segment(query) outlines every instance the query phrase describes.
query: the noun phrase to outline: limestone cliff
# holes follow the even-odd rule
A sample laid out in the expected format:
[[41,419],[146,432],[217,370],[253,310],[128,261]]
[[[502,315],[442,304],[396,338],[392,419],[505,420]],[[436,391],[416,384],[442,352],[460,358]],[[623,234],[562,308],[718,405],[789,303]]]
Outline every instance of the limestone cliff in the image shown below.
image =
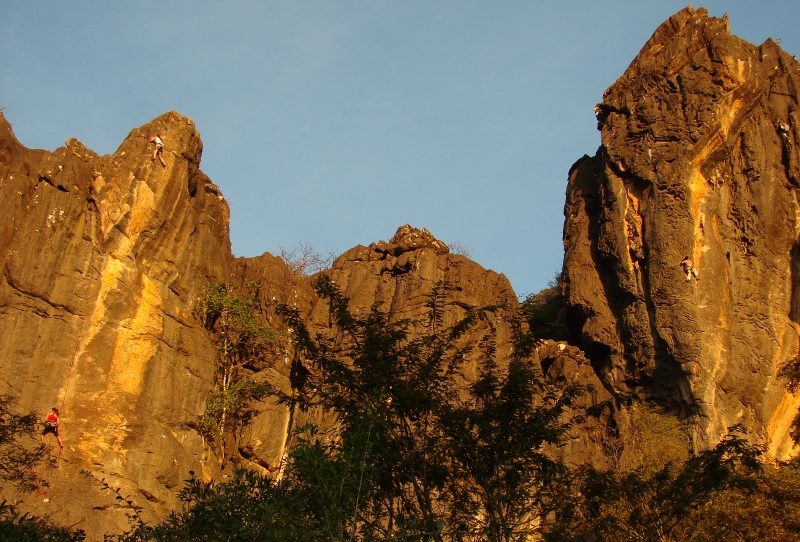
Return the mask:
[[[228,237],[228,207],[218,188],[199,170],[202,142],[191,120],[173,112],[132,131],[113,154],[100,157],[73,139],[52,153],[23,147],[0,115],[0,211],[5,219],[0,225],[0,392],[16,395],[20,406],[44,414],[54,405],[60,407],[64,450],[57,469],[39,473],[50,485],[46,495],[24,497],[23,509],[87,531],[92,539],[127,528],[131,501],[144,521],[156,521],[178,505],[176,494],[191,471],[205,479],[222,476],[217,462],[194,428],[214,385],[215,349],[191,310],[206,284],[257,280],[271,325],[286,332],[273,310],[279,302],[298,307],[311,328],[325,332],[329,326],[327,305],[315,295],[310,278],[293,274],[282,260],[268,254],[255,258],[233,258]],[[450,251],[427,231],[403,225],[392,240],[354,248],[339,257],[327,273],[351,301],[353,312],[367,311],[376,303],[394,319],[419,317],[435,283],[449,284],[444,299],[446,324],[456,321],[472,306],[499,305],[477,328],[496,333],[499,351],[508,352],[518,303],[506,278]],[[238,460],[271,473],[278,472],[292,426],[290,411],[269,399],[241,437]],[[291,341],[283,350],[254,370],[253,376],[289,392]],[[149,137],[158,133],[165,143],[165,167],[153,159]],[[475,360],[465,360],[465,379],[476,371]],[[301,416],[319,421],[324,413],[310,412]]]
[[[171,112],[130,133],[113,155],[98,156],[74,139],[52,153],[27,149],[17,141],[5,119],[0,117],[0,256],[0,350],[2,391],[14,393],[22,407],[44,413],[53,405],[61,407],[64,448],[60,470],[41,474],[50,483],[49,500],[29,501],[35,513],[55,513],[58,520],[97,533],[126,526],[125,511],[112,493],[102,489],[101,479],[161,514],[174,504],[174,495],[191,468],[201,470],[201,441],[184,423],[201,413],[211,377],[211,344],[190,315],[191,300],[206,283],[224,279],[229,266],[228,208],[218,189],[199,170],[202,143],[192,121]],[[146,138],[159,132],[166,145],[165,167],[150,160],[152,150]]]
[[[449,248],[426,230],[405,225],[399,228],[392,239],[350,249],[335,260],[330,269],[323,272],[350,301],[349,306],[353,315],[365,314],[375,305],[392,320],[427,321],[427,303],[435,287],[442,286],[443,326],[452,325],[466,316],[468,310],[492,305],[497,307],[480,319],[463,340],[475,348],[464,360],[462,374],[466,381],[476,378],[479,368],[480,350],[476,347],[481,337],[491,334],[495,338],[499,360],[508,359],[511,352],[514,331],[520,325],[518,301],[507,279],[493,271],[485,269],[463,256],[449,253]],[[241,258],[236,261],[234,273],[236,280],[249,280],[260,283],[265,304],[287,303],[298,308],[312,333],[331,334],[328,302],[316,296],[311,286],[312,278],[303,278],[291,274],[280,259],[268,254],[255,258]],[[257,458],[260,465],[273,473],[278,469],[290,424],[299,425],[307,418],[320,422],[321,412],[299,414],[302,419],[291,421],[288,410],[274,405],[266,407],[250,426],[243,443],[248,458]],[[597,391],[589,399],[592,405],[610,398],[591,370],[588,360],[576,349],[546,341],[531,356],[532,363],[541,363],[552,378],[566,378],[594,384]],[[275,366],[265,370],[262,376],[285,392],[289,393],[289,366],[292,356],[291,345],[287,344],[285,355]],[[586,457],[590,452],[592,436],[581,433],[570,446],[574,457]],[[268,310],[272,321],[279,322],[272,310]]]
[[[661,26],[596,108],[603,142],[596,155],[578,160],[569,173],[565,211],[563,285],[573,346],[541,340],[530,357],[548,378],[593,385],[584,405],[595,406],[632,393],[659,398],[690,419],[697,448],[713,445],[733,424],[742,424],[778,457],[793,453],[789,430],[800,403],[777,375],[781,364],[797,355],[800,306],[797,191],[800,186],[799,66],[770,40],[757,48],[730,35],[726,21],[687,7]],[[127,528],[128,496],[146,521],[155,521],[177,505],[176,494],[191,471],[206,479],[222,475],[194,427],[213,387],[215,352],[211,341],[191,313],[198,294],[210,283],[258,281],[269,323],[288,334],[273,308],[280,303],[295,306],[313,331],[330,333],[328,305],[312,290],[312,278],[294,274],[281,259],[268,254],[253,258],[233,258],[228,237],[228,207],[219,190],[199,169],[203,144],[192,121],[172,111],[133,131],[112,155],[99,156],[74,139],[52,152],[24,148],[0,113],[0,365],[0,392],[14,393],[22,407],[44,413],[59,405],[65,446],[59,469],[40,473],[51,483],[47,498],[26,498],[25,510],[86,529],[93,539]],[[405,225],[390,240],[349,249],[326,271],[357,313],[377,305],[394,319],[421,318],[433,287],[446,284],[441,300],[445,323],[454,323],[471,308],[495,304],[465,341],[493,333],[499,355],[509,352],[519,317],[517,300],[506,277],[453,253],[428,231]],[[280,470],[294,415],[274,400],[265,402],[240,441],[240,460],[270,473]],[[601,463],[599,437],[590,419],[559,452],[566,461]],[[252,372],[288,393],[292,346],[288,339],[285,347]],[[165,144],[165,167],[153,160],[149,136],[159,133]],[[701,280],[687,282],[678,263],[685,256],[692,258]],[[476,375],[478,358],[464,358],[463,377],[467,381]],[[298,413],[299,417],[322,419],[322,412]]]
[[[595,156],[581,158],[570,171],[565,210],[564,290],[569,302],[568,320],[576,341],[584,348],[607,387],[618,395],[644,390],[691,416],[696,447],[712,445],[735,424],[742,424],[780,458],[793,451],[788,431],[800,405],[800,397],[789,394],[777,374],[781,365],[798,353],[798,257],[800,160],[800,65],[770,40],[757,47],[730,35],[727,18],[712,18],[702,9],[685,8],[659,27],[619,80],[608,89],[596,110],[603,143]],[[679,263],[687,255],[699,273],[699,281],[687,281]]]

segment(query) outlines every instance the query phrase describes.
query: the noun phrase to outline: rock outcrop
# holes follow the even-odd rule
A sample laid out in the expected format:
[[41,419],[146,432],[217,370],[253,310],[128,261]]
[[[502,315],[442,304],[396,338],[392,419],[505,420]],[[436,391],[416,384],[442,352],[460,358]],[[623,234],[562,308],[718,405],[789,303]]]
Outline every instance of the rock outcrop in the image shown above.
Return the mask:
[[[133,131],[113,154],[100,157],[73,139],[52,153],[23,147],[0,115],[0,211],[5,219],[0,226],[0,360],[0,392],[13,394],[22,408],[46,413],[53,404],[60,408],[64,448],[57,470],[39,473],[50,484],[46,497],[26,497],[22,509],[85,529],[93,540],[127,528],[132,503],[145,521],[156,521],[178,505],[176,495],[191,471],[205,480],[224,474],[195,429],[213,387],[216,355],[212,342],[192,313],[194,302],[207,284],[257,280],[272,326],[284,326],[272,309],[280,303],[298,307],[312,329],[329,333],[329,315],[326,302],[317,298],[309,278],[292,273],[283,260],[268,254],[253,258],[233,258],[228,237],[228,207],[218,188],[199,170],[202,142],[191,120],[176,113],[168,113]],[[403,225],[392,240],[353,248],[337,259],[328,273],[357,313],[377,305],[395,319],[421,317],[434,285],[443,284],[444,323],[453,323],[473,307],[497,305],[478,325],[476,335],[495,332],[499,349],[508,352],[518,303],[507,278],[454,254],[426,230]],[[288,409],[268,400],[243,434],[238,451],[243,462],[271,473],[278,472],[292,426]],[[289,393],[291,340],[253,375]],[[151,159],[153,147],[147,139],[158,132],[164,141],[166,167]],[[477,371],[476,360],[465,360],[465,378]],[[310,411],[299,416],[319,421],[324,413]]]
[[[540,340],[530,356],[548,379],[592,385],[584,406],[605,405],[632,393],[656,398],[690,419],[696,449],[712,446],[735,424],[742,424],[778,458],[794,453],[789,431],[800,403],[778,375],[781,365],[797,355],[800,308],[799,188],[800,66],[769,40],[757,48],[730,35],[726,21],[687,7],[660,26],[622,77],[607,91],[597,111],[603,143],[595,156],[581,158],[570,171],[565,210],[563,285],[572,344]],[[268,320],[289,336],[273,309],[279,303],[296,307],[312,331],[331,334],[329,306],[312,289],[313,277],[299,276],[278,257],[233,258],[228,237],[228,207],[218,188],[200,170],[202,143],[192,121],[173,111],[133,131],[112,155],[99,156],[74,139],[52,152],[24,148],[0,113],[0,359],[0,392],[16,395],[21,407],[46,413],[53,404],[61,407],[64,450],[59,469],[40,473],[50,484],[48,500],[27,498],[23,509],[87,530],[92,539],[127,528],[132,501],[145,521],[155,521],[177,505],[176,494],[191,471],[205,480],[223,474],[194,427],[214,386],[215,349],[191,311],[198,296],[209,283],[258,281]],[[500,358],[511,351],[515,328],[521,326],[516,296],[506,278],[455,253],[426,230],[405,225],[390,240],[351,248],[323,272],[350,301],[350,311],[360,315],[377,305],[393,319],[424,320],[431,294],[438,287],[444,325],[455,323],[471,309],[493,305],[462,340],[476,342],[491,333]],[[240,460],[269,472],[279,471],[295,415],[275,401],[266,403],[241,437]],[[600,438],[590,418],[558,452],[566,462],[599,462]],[[293,352],[288,338],[284,349],[253,372],[288,393]],[[158,133],[165,142],[165,166],[153,161],[148,137]],[[478,352],[464,356],[462,377],[469,382],[480,370]],[[690,256],[701,280],[687,282],[678,262]],[[308,411],[297,416],[319,420],[323,413]],[[611,406],[602,415],[613,425]]]
[[[507,279],[491,270],[487,270],[463,256],[449,253],[449,248],[426,230],[405,225],[399,228],[392,239],[350,249],[336,259],[329,270],[323,272],[349,300],[350,311],[355,315],[365,315],[375,306],[393,321],[407,320],[422,323],[427,322],[427,304],[435,288],[439,288],[443,326],[452,325],[466,316],[468,310],[494,305],[475,325],[465,340],[475,346],[481,338],[490,333],[495,339],[500,358],[511,352],[514,328],[519,325],[518,301]],[[284,303],[297,308],[313,335],[331,336],[333,332],[328,301],[317,297],[311,285],[316,277],[303,278],[289,273],[280,259],[268,254],[255,258],[237,259],[235,272],[241,280],[251,280],[261,285],[263,298],[274,303]],[[285,437],[290,425],[289,413],[285,408],[271,407],[263,410],[250,426],[244,444],[252,455],[271,471],[277,470]],[[290,393],[289,364],[293,356],[291,344],[287,344],[285,357],[264,376],[285,393]],[[463,375],[466,380],[474,379],[479,368],[478,348],[463,362]],[[295,427],[310,418],[319,423],[320,412],[311,412],[294,421]],[[269,309],[271,321],[279,321]]]
[[[191,120],[171,112],[131,132],[114,154],[100,157],[73,139],[52,153],[26,149],[16,140],[6,120],[0,116],[0,236],[0,360],[0,379],[4,391],[14,394],[22,407],[45,413],[53,404],[61,407],[64,450],[59,470],[41,474],[50,483],[49,502],[33,501],[33,512],[54,514],[59,521],[99,533],[128,525],[114,492],[103,489],[101,480],[160,515],[173,506],[176,493],[191,467],[201,472],[201,438],[183,424],[200,414],[212,376],[212,344],[191,317],[191,300],[206,283],[225,279],[229,269],[228,207],[216,186],[199,170],[202,142]],[[150,159],[152,152],[146,137],[159,132],[167,145],[165,168]]]
[[[700,450],[714,444],[736,424],[741,424],[779,458],[793,453],[789,429],[800,405],[800,396],[789,394],[778,372],[783,363],[798,354],[798,257],[800,165],[800,65],[770,40],[757,47],[729,34],[728,19],[709,17],[705,10],[688,7],[660,26],[619,80],[608,89],[596,110],[603,143],[595,156],[581,158],[570,171],[565,210],[564,290],[568,298],[568,324],[606,386],[617,395],[643,392],[670,404],[693,421],[693,441]],[[687,280],[678,263],[687,255],[699,272],[699,281]]]

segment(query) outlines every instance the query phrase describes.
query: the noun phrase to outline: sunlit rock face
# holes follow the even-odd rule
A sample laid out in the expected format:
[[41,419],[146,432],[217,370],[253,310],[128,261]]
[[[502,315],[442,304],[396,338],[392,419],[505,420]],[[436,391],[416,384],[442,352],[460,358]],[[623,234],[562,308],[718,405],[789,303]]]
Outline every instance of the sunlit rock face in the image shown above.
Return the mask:
[[[330,268],[319,273],[333,281],[338,291],[349,300],[349,309],[355,317],[367,316],[374,307],[384,313],[390,322],[411,321],[409,337],[430,332],[430,305],[434,291],[439,292],[435,302],[441,314],[440,329],[456,324],[471,311],[489,307],[461,339],[459,345],[465,352],[461,366],[465,385],[477,377],[483,362],[479,345],[482,339],[490,337],[495,342],[498,360],[506,360],[511,356],[515,333],[521,326],[518,301],[506,277],[483,267],[462,255],[450,253],[449,248],[425,229],[403,225],[390,240],[357,246],[345,252],[333,261]],[[240,278],[260,284],[266,309],[272,321],[279,322],[273,307],[280,302],[297,308],[313,336],[337,337],[338,330],[333,326],[329,302],[317,296],[312,286],[318,276],[300,277],[291,274],[281,260],[269,254],[258,257],[237,259],[234,270]],[[284,439],[293,426],[302,425],[305,421],[324,422],[320,412],[297,412],[297,420],[290,420],[286,408],[269,407],[256,417],[247,433],[248,454],[259,459],[259,464],[277,472],[285,444]],[[273,367],[264,371],[264,376],[285,393],[290,393],[289,369],[294,353],[291,343],[287,342],[284,357]]]
[[[102,480],[154,513],[159,514],[175,505],[175,493],[190,470],[205,471],[200,437],[185,425],[201,412],[213,375],[211,343],[191,316],[192,300],[206,283],[225,279],[231,260],[228,233],[228,207],[216,186],[198,169],[203,145],[192,121],[176,113],[168,113],[131,132],[112,155],[98,156],[73,138],[52,153],[22,147],[4,118],[0,117],[0,231],[0,377],[3,392],[14,393],[22,407],[44,413],[55,404],[61,409],[62,435],[65,445],[60,470],[43,474],[50,484],[50,499],[28,499],[32,512],[51,513],[64,524],[77,524],[95,534],[127,526],[126,510],[113,492],[103,488]],[[165,166],[151,160],[153,147],[147,139],[158,132],[165,143]]]
[[[793,453],[789,428],[800,404],[800,397],[789,394],[777,374],[781,365],[798,352],[798,265],[798,212],[800,113],[800,65],[770,40],[757,47],[729,34],[728,19],[709,17],[704,9],[685,8],[661,25],[620,78],[607,90],[596,110],[603,143],[594,157],[581,158],[570,171],[565,210],[564,287],[568,297],[570,328],[606,385],[618,395],[645,390],[678,408],[693,419],[693,440],[699,449],[715,444],[735,424],[741,424],[780,458]],[[700,278],[687,277],[679,264],[688,255]]]
[[[796,189],[800,186],[797,63],[769,41],[758,48],[729,35],[726,21],[686,8],[661,26],[617,83],[608,90],[597,110],[603,143],[596,156],[580,159],[570,171],[566,203],[564,281],[572,343],[539,341],[529,357],[550,381],[591,385],[582,406],[598,406],[630,393],[655,396],[689,416],[697,449],[712,445],[735,424],[742,424],[780,458],[792,453],[789,428],[800,404],[777,375],[781,363],[797,354],[799,259]],[[172,111],[133,131],[112,155],[99,156],[74,139],[52,152],[24,148],[0,113],[0,392],[15,394],[22,408],[45,413],[54,405],[60,407],[64,448],[60,469],[41,473],[50,484],[48,497],[26,497],[24,509],[86,530],[94,541],[127,528],[132,501],[145,521],[156,521],[178,505],[176,494],[191,471],[205,480],[222,475],[195,428],[214,384],[216,351],[191,309],[207,284],[258,282],[264,313],[286,341],[250,375],[290,394],[291,334],[274,311],[278,303],[296,307],[313,333],[332,334],[329,306],[312,288],[314,277],[299,276],[279,257],[233,258],[230,247],[228,206],[218,188],[200,170],[202,141],[191,120]],[[350,301],[350,310],[358,316],[377,306],[393,320],[413,319],[425,326],[431,294],[439,287],[443,326],[453,324],[473,309],[491,306],[462,340],[473,345],[491,335],[500,360],[510,356],[515,330],[522,329],[516,297],[506,277],[453,252],[426,229],[405,225],[389,240],[349,249],[323,271]],[[273,399],[264,402],[233,453],[246,465],[277,475],[293,427],[305,420],[334,423],[319,412],[293,413]],[[603,464],[595,420],[588,419],[557,452],[566,462]],[[461,372],[465,385],[480,373],[480,349],[465,350]],[[686,256],[693,260],[700,282],[688,282],[678,263]],[[157,134],[165,141],[164,166],[154,156],[150,137]]]
[[[74,139],[53,152],[27,149],[18,142],[6,120],[0,116],[0,265],[0,392],[14,394],[21,408],[45,414],[53,405],[60,408],[64,449],[59,469],[41,473],[50,486],[46,496],[26,496],[22,508],[86,530],[93,541],[129,527],[128,515],[136,509],[144,521],[156,521],[178,506],[177,493],[191,472],[203,479],[220,478],[219,464],[195,429],[214,384],[216,350],[191,311],[199,295],[210,283],[257,281],[265,315],[286,341],[250,374],[290,394],[291,333],[274,311],[278,303],[297,307],[313,331],[332,335],[327,301],[319,299],[312,286],[314,278],[293,273],[282,259],[268,254],[253,258],[233,258],[229,245],[229,209],[218,188],[199,170],[203,142],[191,120],[172,111],[133,131],[112,155],[99,156]],[[426,322],[427,304],[435,287],[441,287],[442,326],[453,324],[473,309],[493,305],[464,340],[475,344],[488,335],[495,337],[500,357],[510,354],[514,329],[520,325],[517,299],[506,277],[455,254],[426,230],[405,225],[391,239],[345,251],[325,272],[350,301],[351,311],[358,316],[377,306],[395,320],[407,318]],[[231,453],[246,465],[277,476],[293,427],[305,421],[333,424],[322,412],[299,413],[297,421],[274,398],[265,401]],[[463,359],[465,383],[477,374],[481,361],[477,353]],[[154,159],[150,137],[158,133],[164,142],[164,165]]]

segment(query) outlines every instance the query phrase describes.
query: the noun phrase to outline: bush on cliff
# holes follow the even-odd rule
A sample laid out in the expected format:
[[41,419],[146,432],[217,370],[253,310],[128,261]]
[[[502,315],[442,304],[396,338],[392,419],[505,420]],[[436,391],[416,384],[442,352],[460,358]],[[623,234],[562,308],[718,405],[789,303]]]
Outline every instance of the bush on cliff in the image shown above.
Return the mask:
[[693,510],[677,530],[676,539],[697,542],[716,542],[721,540],[780,541],[800,540],[800,462],[796,459],[787,463],[765,462],[750,486],[727,488]]
[[[723,529],[699,516],[700,511],[734,524],[747,521],[748,509],[735,507],[760,503],[747,533],[767,533],[777,518],[788,518],[782,532],[798,535],[795,513],[770,514],[768,510],[783,497],[800,493],[780,491],[773,477],[765,484],[759,450],[733,434],[708,452],[672,462],[627,461],[623,470],[571,469],[553,460],[544,450],[563,444],[576,417],[574,399],[583,392],[579,387],[549,385],[525,358],[525,339],[508,360],[498,355],[491,330],[476,342],[463,339],[493,308],[474,309],[453,326],[442,325],[445,285],[438,285],[430,295],[427,322],[391,321],[377,309],[361,316],[350,313],[347,300],[324,278],[315,283],[319,295],[328,302],[333,337],[312,336],[295,309],[284,306],[278,309],[294,332],[298,356],[313,369],[292,396],[279,397],[285,404],[334,412],[339,426],[329,433],[309,424],[296,430],[294,443],[280,477],[270,478],[238,469],[229,481],[208,484],[192,478],[180,495],[185,507],[157,526],[142,525],[121,539],[129,541],[213,540],[294,542],[335,541],[519,542],[538,537],[552,541],[710,540]],[[468,384],[461,378],[464,360],[478,355],[479,376]],[[653,425],[650,411],[633,416],[634,425]],[[655,435],[674,434],[674,427],[656,423]]]
[[280,334],[266,323],[260,309],[259,287],[255,284],[245,283],[238,289],[226,284],[213,284],[206,287],[195,302],[193,313],[210,335],[217,351],[214,389],[207,401],[205,411],[198,421],[199,432],[215,450],[221,463],[226,459],[226,447],[231,441],[234,447],[242,429],[255,413],[251,404],[263,398],[270,392],[270,388],[250,378],[252,372],[265,366],[277,350]]
[[[319,406],[336,414],[341,423],[340,440],[333,458],[342,453],[357,460],[359,497],[343,530],[359,539],[413,539],[444,540],[480,536],[487,540],[513,540],[540,530],[540,521],[555,505],[555,486],[564,470],[543,452],[544,447],[561,443],[573,420],[567,412],[582,390],[574,385],[557,386],[546,383],[518,350],[508,359],[500,359],[491,330],[474,342],[460,340],[495,307],[470,310],[461,322],[444,327],[442,317],[447,286],[441,283],[432,290],[427,306],[429,310],[427,322],[391,322],[376,308],[363,317],[350,314],[347,300],[324,277],[315,284],[318,294],[329,302],[331,320],[338,332],[336,341],[310,337],[296,311],[286,306],[281,309],[291,328],[296,329],[297,348],[314,368],[313,391],[300,399],[307,406]],[[478,354],[480,371],[477,380],[465,386],[461,374],[468,353]],[[410,329],[415,325],[427,332],[411,334]]]
[[615,542],[695,540],[696,512],[700,509],[711,506],[721,498],[725,491],[752,492],[757,490],[757,482],[761,469],[761,449],[748,444],[741,436],[730,434],[714,448],[690,458],[682,463],[668,463],[656,471],[643,467],[633,470],[611,470],[603,472],[587,468],[576,470],[573,490],[565,501],[555,526],[546,539],[556,541],[577,541],[590,539]]
[[13,506],[3,500],[0,504],[0,541],[29,542],[77,542],[85,540],[85,533],[81,530],[74,531],[55,525],[43,518],[21,513]]
[[547,287],[536,293],[528,294],[521,303],[522,311],[529,325],[533,339],[548,339],[560,341],[569,339],[565,320],[566,301],[561,291],[559,282],[561,274],[557,274]]

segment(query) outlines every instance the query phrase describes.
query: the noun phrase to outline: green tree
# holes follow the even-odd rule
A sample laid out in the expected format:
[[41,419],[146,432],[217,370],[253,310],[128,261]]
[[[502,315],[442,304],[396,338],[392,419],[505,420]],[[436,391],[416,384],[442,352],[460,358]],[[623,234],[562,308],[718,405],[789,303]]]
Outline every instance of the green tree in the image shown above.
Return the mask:
[[521,303],[522,311],[530,327],[534,339],[568,340],[568,333],[565,321],[566,301],[561,291],[560,278],[560,272],[550,282],[547,287],[536,293],[528,294]]
[[20,513],[15,507],[2,500],[0,504],[0,540],[4,541],[25,542],[76,542],[85,540],[85,533],[81,530],[73,531],[53,524],[45,519],[27,514]]
[[523,541],[542,531],[548,517],[558,506],[568,470],[552,458],[548,450],[562,442],[578,416],[572,412],[573,401],[584,392],[580,385],[560,386],[547,383],[537,374],[533,365],[523,358],[513,358],[505,372],[489,361],[485,364],[481,376],[471,387],[467,399],[454,406],[447,405],[444,422],[445,432],[449,435],[448,448],[453,452],[455,469],[454,476],[459,485],[458,505],[452,511],[461,525],[470,525],[469,534],[474,539],[502,542]]
[[206,287],[197,300],[193,308],[193,313],[211,335],[217,350],[215,387],[206,405],[206,409],[198,424],[200,433],[211,445],[215,445],[220,461],[224,463],[227,439],[238,439],[241,428],[248,423],[256,411],[251,408],[253,402],[264,398],[270,391],[270,387],[251,378],[253,373],[267,366],[271,357],[275,355],[281,335],[266,323],[260,304],[258,285],[246,282],[238,290],[227,284],[213,284]]
[[742,487],[730,487],[720,492],[701,506],[694,509],[678,528],[676,539],[697,542],[714,542],[722,540],[757,541],[779,541],[800,540],[800,462],[794,460],[786,463],[773,464],[768,461],[759,472],[755,473],[753,484]]
[[116,538],[120,542],[150,541],[155,542],[182,541],[207,542],[230,541],[298,541],[302,538],[287,536],[289,532],[281,527],[303,529],[299,513],[289,521],[282,522],[281,517],[291,517],[290,507],[296,503],[288,498],[288,492],[284,492],[269,479],[254,472],[236,467],[230,480],[220,483],[205,483],[192,476],[178,496],[185,506],[181,512],[173,512],[162,522],[154,527],[140,524],[132,531]]
[[761,471],[761,448],[748,444],[742,437],[731,433],[715,447],[688,459],[679,465],[669,463],[655,472],[649,472],[644,468],[628,471],[599,471],[587,468],[575,474],[575,492],[571,493],[572,500],[566,497],[554,529],[548,534],[548,540],[584,540],[590,538],[602,541],[625,541],[660,542],[680,539],[689,519],[695,511],[713,502],[727,489],[750,491],[756,487],[757,474]]
[[335,464],[341,458],[361,458],[353,467],[359,472],[361,495],[359,508],[352,512],[357,519],[344,529],[352,534],[358,526],[364,536],[385,538],[393,534],[416,535],[423,532],[432,540],[441,540],[441,510],[444,504],[447,472],[441,460],[443,437],[435,419],[437,407],[444,403],[447,390],[451,390],[456,367],[455,356],[445,356],[455,348],[447,333],[411,338],[409,321],[392,322],[376,308],[363,317],[353,317],[348,308],[348,300],[341,295],[329,280],[322,279],[315,284],[318,294],[329,302],[334,338],[311,337],[297,311],[286,306],[278,308],[295,332],[297,347],[314,370],[312,393],[298,397],[302,407],[319,406],[333,413],[340,422],[339,445],[331,459]]
[[[546,447],[559,444],[571,426],[570,406],[582,390],[578,387],[548,385],[520,347],[511,359],[498,359],[494,334],[490,331],[476,341],[460,341],[477,320],[497,309],[493,306],[474,310],[453,326],[442,326],[443,307],[447,286],[442,283],[432,290],[427,306],[430,313],[426,326],[412,326],[411,321],[391,322],[375,308],[363,318],[351,315],[347,301],[324,276],[316,284],[318,294],[329,301],[335,339],[311,338],[295,309],[282,308],[291,328],[297,329],[297,346],[315,368],[314,394],[305,400],[335,413],[342,426],[340,450],[360,458],[361,491],[365,498],[353,526],[366,539],[456,540],[477,537],[494,541],[522,540],[541,527],[542,517],[552,509],[556,483],[563,471],[545,452]],[[476,343],[482,370],[479,380],[467,387],[460,377],[463,361]]]

